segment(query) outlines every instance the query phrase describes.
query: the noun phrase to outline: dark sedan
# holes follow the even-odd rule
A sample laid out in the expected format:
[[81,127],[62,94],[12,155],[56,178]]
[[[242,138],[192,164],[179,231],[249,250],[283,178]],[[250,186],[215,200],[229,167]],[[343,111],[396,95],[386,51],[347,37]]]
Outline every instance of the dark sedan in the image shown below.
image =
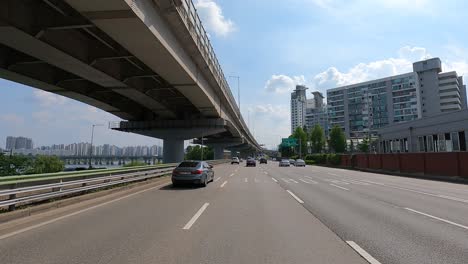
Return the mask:
[[247,159],[246,165],[247,167],[251,166],[256,167],[256,160],[252,158],[248,158],[250,159]]
[[172,180],[173,186],[177,186],[180,183],[191,183],[198,184],[204,187],[207,186],[208,182],[213,181],[214,177],[213,166],[208,164],[207,162],[201,161],[184,161],[179,164],[173,171],[172,176]]

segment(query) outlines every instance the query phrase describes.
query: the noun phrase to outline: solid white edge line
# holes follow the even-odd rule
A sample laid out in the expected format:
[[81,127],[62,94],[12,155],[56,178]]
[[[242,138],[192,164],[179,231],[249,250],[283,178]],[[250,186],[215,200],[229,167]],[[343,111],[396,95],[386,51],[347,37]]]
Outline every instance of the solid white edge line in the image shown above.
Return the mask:
[[276,180],[276,179],[272,177],[272,180],[276,182],[278,182],[278,180]]
[[373,257],[363,249],[357,244],[353,241],[346,241],[347,244],[352,248],[367,261],[372,264],[381,264],[380,262]]
[[168,185],[168,182],[162,184],[143,190],[112,200],[99,204],[80,210],[72,213],[55,218],[38,224],[34,225],[0,236],[0,240],[28,231],[34,229],[50,224],[75,215],[101,207],[110,204],[142,193],[148,191],[152,190]]
[[296,200],[300,203],[302,204],[305,202],[303,201],[292,192],[289,190],[286,191]]
[[460,227],[464,229],[468,230],[468,226],[465,226],[448,220],[438,217],[428,214],[422,212],[409,208],[404,208],[407,210],[424,216],[438,220],[455,226]]
[[332,186],[345,190],[349,191],[349,189],[333,184],[329,184]]
[[183,228],[185,230],[189,230],[191,227],[201,215],[206,209],[209,205],[209,203],[205,203],[197,212],[189,221]]
[[227,183],[227,181],[224,181],[221,185],[220,187],[223,188]]

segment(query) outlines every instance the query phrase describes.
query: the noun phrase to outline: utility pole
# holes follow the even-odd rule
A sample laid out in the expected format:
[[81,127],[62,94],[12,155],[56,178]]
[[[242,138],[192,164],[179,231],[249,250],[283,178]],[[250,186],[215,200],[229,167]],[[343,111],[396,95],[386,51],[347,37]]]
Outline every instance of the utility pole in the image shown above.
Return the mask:
[[93,155],[92,151],[93,145],[94,132],[94,128],[97,126],[105,126],[102,124],[93,124],[92,127],[91,141],[89,155],[89,168],[87,169],[91,169],[92,167],[92,153]]

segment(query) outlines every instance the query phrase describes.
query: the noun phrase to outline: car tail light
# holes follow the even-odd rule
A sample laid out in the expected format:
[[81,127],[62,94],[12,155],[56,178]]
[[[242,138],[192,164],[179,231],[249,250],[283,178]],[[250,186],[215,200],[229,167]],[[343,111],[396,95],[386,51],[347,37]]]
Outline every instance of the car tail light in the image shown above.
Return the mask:
[[202,174],[202,170],[199,169],[199,170],[192,171],[192,174]]

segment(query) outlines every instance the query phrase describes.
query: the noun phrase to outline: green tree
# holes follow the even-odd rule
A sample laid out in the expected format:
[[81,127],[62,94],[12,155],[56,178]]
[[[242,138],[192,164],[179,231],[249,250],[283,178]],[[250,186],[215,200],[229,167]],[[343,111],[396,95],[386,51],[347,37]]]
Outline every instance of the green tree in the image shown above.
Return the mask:
[[365,153],[369,152],[369,140],[366,138],[365,138],[357,145],[357,149],[361,152]]
[[297,147],[297,153],[299,153],[303,154],[307,152],[307,135],[301,127],[297,127],[294,132],[292,136],[297,139],[298,146]]
[[0,153],[0,176],[4,176],[17,175],[25,172],[30,165],[31,161],[29,158],[21,155],[13,155],[11,156]]
[[27,174],[33,174],[48,173],[59,172],[64,170],[64,162],[57,157],[55,156],[45,156],[39,155],[41,156],[36,156],[36,157],[32,163],[30,168],[27,170]]
[[313,153],[321,153],[322,150],[325,144],[325,139],[324,132],[321,126],[317,124],[316,124],[312,130],[311,132],[310,139]]
[[203,159],[202,156],[202,150],[201,146],[197,145],[198,146],[189,146],[186,148],[186,152],[185,159],[188,160],[202,160],[200,159],[206,160],[210,160],[214,159],[214,152],[212,148],[203,146]]
[[355,150],[354,141],[352,140],[350,140],[349,149],[349,150],[352,154]]
[[332,150],[336,153],[342,153],[345,151],[346,147],[346,138],[343,131],[341,127],[340,127],[336,125],[331,129],[330,134],[330,136],[329,145],[331,149]]

